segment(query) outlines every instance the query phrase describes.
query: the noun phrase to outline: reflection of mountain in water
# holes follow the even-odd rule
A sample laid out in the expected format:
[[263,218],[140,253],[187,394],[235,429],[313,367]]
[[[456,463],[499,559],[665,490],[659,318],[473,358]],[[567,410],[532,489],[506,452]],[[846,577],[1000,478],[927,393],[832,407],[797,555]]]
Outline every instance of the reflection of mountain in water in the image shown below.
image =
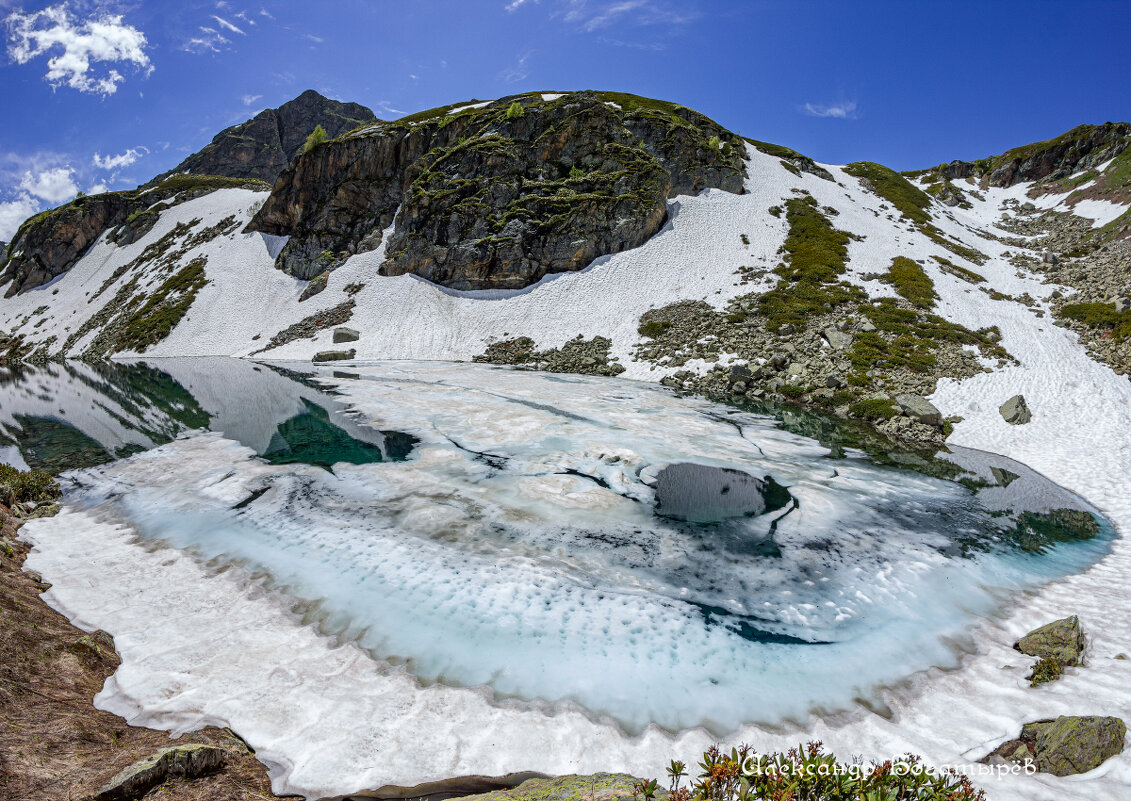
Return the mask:
[[208,429],[238,441],[275,463],[303,462],[328,467],[336,462],[364,463],[406,458],[416,440],[401,432],[384,432],[360,424],[344,413],[342,405],[298,371],[265,368],[255,363],[231,359],[162,359],[159,368],[145,362],[92,364],[76,362],[22,368],[0,374],[0,461],[59,473],[63,470],[97,465],[169,442],[186,431]]

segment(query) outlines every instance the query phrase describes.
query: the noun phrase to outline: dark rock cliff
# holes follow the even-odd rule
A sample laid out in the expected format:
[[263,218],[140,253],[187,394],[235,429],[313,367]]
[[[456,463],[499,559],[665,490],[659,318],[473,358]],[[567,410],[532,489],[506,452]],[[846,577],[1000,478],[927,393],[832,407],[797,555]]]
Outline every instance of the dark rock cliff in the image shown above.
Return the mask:
[[331,100],[312,90],[308,90],[276,109],[267,109],[250,120],[222,131],[203,149],[187,158],[172,170],[153,180],[157,182],[171,175],[187,172],[197,174],[259,179],[271,183],[291,162],[299,152],[309,134],[320,124],[331,139],[375,119],[373,112],[362,105]]
[[969,178],[981,179],[990,186],[1005,187],[1024,182],[1058,180],[1086,168],[1093,168],[1119,155],[1131,147],[1131,124],[1109,122],[1099,125],[1081,125],[1053,139],[1012,149],[1000,155],[974,161],[955,161],[926,170],[917,171],[908,174],[916,177],[931,172],[950,180]]
[[745,171],[743,143],[708,118],[680,106],[623,95],[579,91],[546,101],[538,94],[515,96],[477,107],[445,107],[390,123],[378,123],[306,152],[279,177],[270,197],[247,228],[290,238],[275,264],[290,274],[308,280],[352,255],[378,247],[384,230],[395,221],[381,272],[386,275],[413,273],[454,289],[524,288],[550,273],[581,269],[600,256],[638,246],[659,230],[665,219],[667,198],[712,188],[741,193]]
[[265,191],[269,187],[262,182],[217,176],[175,176],[146,189],[104,193],[90,196],[81,196],[59,207],[39,213],[24,222],[7,248],[6,261],[0,260],[0,286],[8,286],[3,297],[11,297],[23,291],[43,285],[69,270],[86,252],[103,233],[109,231],[110,242],[123,246],[134,242],[151,229],[163,210],[221,188],[241,188]]

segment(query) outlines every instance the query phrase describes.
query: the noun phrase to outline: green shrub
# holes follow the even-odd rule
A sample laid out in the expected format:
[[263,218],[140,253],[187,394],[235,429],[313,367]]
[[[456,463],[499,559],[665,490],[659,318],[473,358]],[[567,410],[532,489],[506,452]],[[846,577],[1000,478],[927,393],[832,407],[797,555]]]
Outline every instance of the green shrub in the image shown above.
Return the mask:
[[795,399],[804,395],[809,391],[806,387],[798,385],[789,384],[785,384],[778,387],[778,392],[786,397]]
[[1031,686],[1054,681],[1058,679],[1063,675],[1064,669],[1064,665],[1057,659],[1046,657],[1042,657],[1035,665],[1029,678]]
[[[759,798],[777,801],[985,801],[984,793],[976,789],[967,777],[949,770],[940,772],[923,764],[919,757],[909,756],[899,762],[889,761],[879,765],[864,764],[857,760],[847,763],[838,761],[834,754],[825,752],[819,741],[784,752],[761,754],[744,745],[726,754],[714,745],[704,754],[698,778],[683,787],[682,778],[687,775],[685,763],[673,761],[668,768],[670,801],[754,801]],[[658,781],[654,779],[637,785],[637,794],[647,799],[655,796]]]
[[650,338],[658,337],[671,328],[672,323],[668,321],[659,321],[653,320],[641,324],[638,328],[638,333],[642,336]]
[[783,211],[781,206],[775,205],[768,209],[769,214],[779,219]]
[[720,150],[722,142],[718,136],[711,136],[708,140],[708,148],[714,150]]
[[61,495],[61,490],[58,484],[50,474],[40,470],[21,471],[7,464],[0,464],[0,484],[6,485],[11,488],[11,500],[15,503],[27,502],[32,501],[37,502],[55,499]]
[[521,103],[515,100],[508,108],[505,114],[505,119],[509,121],[523,117],[525,114],[525,110]]
[[585,177],[586,173],[581,169],[575,165],[576,166],[571,167],[569,175],[570,179],[579,179]]
[[850,414],[871,421],[892,418],[898,413],[889,400],[882,398],[869,398],[852,403],[849,407]]
[[1131,310],[1118,312],[1113,305],[1105,303],[1066,304],[1059,313],[1063,317],[1080,322],[1090,327],[1097,327],[1111,329],[1113,338],[1120,340],[1131,335]]
[[302,149],[302,153],[307,153],[319,145],[329,140],[329,135],[319,123],[306,139]]
[[909,258],[898,256],[893,259],[888,271],[882,279],[886,283],[894,287],[897,293],[919,308],[926,309],[932,308],[937,297],[934,291],[933,282],[920,265]]

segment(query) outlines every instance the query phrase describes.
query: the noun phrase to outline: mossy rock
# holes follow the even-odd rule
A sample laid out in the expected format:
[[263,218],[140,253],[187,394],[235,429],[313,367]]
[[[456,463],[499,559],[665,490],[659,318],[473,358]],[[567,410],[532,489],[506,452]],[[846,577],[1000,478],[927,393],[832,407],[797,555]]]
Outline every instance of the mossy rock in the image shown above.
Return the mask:
[[1054,720],[1026,724],[1022,729],[1021,741],[1031,744],[1034,761],[1038,771],[1058,776],[1068,776],[1087,772],[1097,767],[1110,758],[1122,752],[1127,729],[1124,721],[1119,718],[1095,716],[1073,717],[1062,716]]
[[1082,664],[1086,638],[1077,616],[1071,616],[1053,622],[1029,632],[1013,646],[1022,653],[1040,658],[1056,660],[1066,666]]
[[[589,775],[568,775],[543,779],[530,779],[515,788],[466,797],[478,801],[627,801],[635,796],[634,786],[639,780],[627,774],[597,773]],[[659,789],[656,794],[656,798],[667,798],[667,792]]]

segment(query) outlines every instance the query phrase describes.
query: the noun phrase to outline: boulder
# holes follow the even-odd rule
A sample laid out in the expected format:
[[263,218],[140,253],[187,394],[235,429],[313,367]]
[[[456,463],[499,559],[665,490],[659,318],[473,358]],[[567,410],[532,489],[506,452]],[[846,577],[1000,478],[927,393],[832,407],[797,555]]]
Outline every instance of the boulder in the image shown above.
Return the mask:
[[928,400],[924,397],[910,393],[898,395],[895,400],[905,415],[923,424],[934,426],[940,425],[942,420],[940,411]]
[[1009,399],[999,407],[999,411],[1006,422],[1012,425],[1027,424],[1031,419],[1031,414],[1023,395],[1016,395]]
[[1088,716],[1082,717],[1062,717],[1053,720],[1030,723],[1024,726],[1020,738],[1030,749],[1038,771],[1058,776],[1065,776],[1084,773],[1097,767],[1110,758],[1122,752],[1127,729],[1124,721],[1115,717]]
[[843,351],[851,347],[853,340],[852,334],[846,332],[833,327],[828,327],[822,332],[825,339],[834,350]]
[[1083,664],[1083,656],[1086,645],[1086,638],[1077,616],[1071,616],[1045,625],[1030,632],[1021,638],[1014,646],[1019,651],[1027,655],[1055,660],[1066,666]]
[[[597,773],[590,775],[566,775],[549,778],[532,778],[512,789],[501,790],[463,797],[477,801],[627,801],[640,798],[634,786],[639,780],[628,774]],[[665,799],[669,794],[662,788],[658,788],[655,794],[656,799]]]
[[300,295],[298,301],[300,303],[320,293],[326,289],[329,275],[329,270],[322,272],[312,279]]
[[334,329],[333,334],[333,343],[336,344],[358,341],[360,337],[360,333],[354,329],[346,327],[339,327]]
[[314,363],[346,360],[353,359],[356,353],[356,349],[351,349],[347,351],[323,351],[315,354],[312,360]]
[[96,801],[124,801],[141,797],[153,788],[163,783],[170,778],[195,778],[222,767],[228,754],[222,749],[215,746],[200,744],[189,744],[163,749],[141,761],[134,763],[117,774],[93,796]]
[[1119,297],[1114,302],[1114,307],[1116,311],[1121,313],[1126,311],[1131,310],[1131,298],[1125,297]]

